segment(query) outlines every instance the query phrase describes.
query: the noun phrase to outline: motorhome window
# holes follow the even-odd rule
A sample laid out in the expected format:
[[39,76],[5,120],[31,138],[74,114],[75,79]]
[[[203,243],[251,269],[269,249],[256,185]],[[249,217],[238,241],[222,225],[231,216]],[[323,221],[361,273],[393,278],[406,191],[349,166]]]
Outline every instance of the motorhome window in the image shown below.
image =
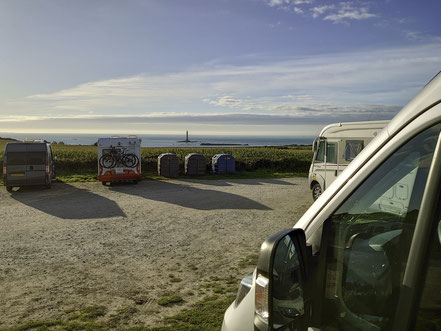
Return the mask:
[[[325,284],[324,313],[324,326],[342,330],[390,330],[395,314],[396,305],[412,239],[437,140],[440,133],[441,125],[436,125],[413,138],[397,150],[358,187],[330,218],[330,229],[327,234],[326,275],[323,280]],[[400,192],[398,196],[389,192],[396,192],[398,187]],[[404,193],[401,186],[407,185]]]
[[336,144],[332,143],[333,144],[328,143],[327,145],[326,156],[326,161],[327,163],[331,163],[336,164]]
[[27,164],[26,157],[26,153],[24,152],[9,152],[6,154],[7,158],[7,164],[11,166],[16,165],[25,165]]
[[364,147],[364,143],[363,140],[347,140],[346,142],[345,151],[344,156],[345,154],[345,160],[347,161],[351,161],[362,151]]
[[41,164],[45,164],[46,162],[47,157],[45,156],[48,155],[44,152],[28,152],[27,155],[27,160],[28,164],[32,165]]
[[315,161],[322,162],[324,162],[325,152],[325,141],[320,141],[317,152]]

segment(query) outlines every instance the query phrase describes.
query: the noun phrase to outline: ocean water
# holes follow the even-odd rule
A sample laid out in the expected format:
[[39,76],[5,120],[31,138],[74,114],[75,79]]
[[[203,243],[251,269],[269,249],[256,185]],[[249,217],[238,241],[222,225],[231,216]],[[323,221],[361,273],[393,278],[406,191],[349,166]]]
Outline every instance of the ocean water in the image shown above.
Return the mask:
[[[185,135],[137,135],[142,141],[141,145],[144,147],[217,147],[215,146],[201,146],[201,143],[216,144],[241,144],[244,146],[268,146],[303,145],[311,145],[313,141],[314,137],[307,137],[267,136],[213,136],[191,135],[188,137],[192,141],[187,143],[181,141],[185,139]],[[63,142],[70,145],[93,145],[100,138],[110,137],[110,135],[71,134],[40,134],[0,133],[0,137],[5,137],[19,140],[30,139],[42,139],[51,142]]]

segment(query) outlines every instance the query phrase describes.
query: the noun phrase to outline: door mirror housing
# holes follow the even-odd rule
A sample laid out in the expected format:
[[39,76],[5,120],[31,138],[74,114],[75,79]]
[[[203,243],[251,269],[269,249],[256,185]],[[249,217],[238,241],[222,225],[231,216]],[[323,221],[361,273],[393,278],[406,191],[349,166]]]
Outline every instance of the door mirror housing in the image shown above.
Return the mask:
[[255,286],[255,311],[254,324],[256,330],[275,330],[286,327],[302,330],[309,315],[309,291],[307,286],[308,278],[308,264],[311,254],[311,250],[307,248],[304,230],[291,228],[280,232],[267,239],[262,245],[259,253]]

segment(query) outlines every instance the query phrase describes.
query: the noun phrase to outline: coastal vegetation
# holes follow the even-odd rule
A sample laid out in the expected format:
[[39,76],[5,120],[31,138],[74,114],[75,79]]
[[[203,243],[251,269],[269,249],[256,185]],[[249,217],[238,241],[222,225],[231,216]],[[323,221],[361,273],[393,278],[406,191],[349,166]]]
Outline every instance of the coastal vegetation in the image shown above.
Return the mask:
[[[180,158],[180,173],[184,175],[184,164],[185,156],[190,153],[199,153],[205,155],[207,162],[207,175],[201,177],[207,179],[218,178],[219,176],[210,173],[210,163],[213,155],[221,153],[232,154],[236,161],[236,174],[222,176],[232,178],[244,178],[298,176],[306,176],[312,159],[311,147],[306,145],[295,145],[291,146],[255,147],[188,147],[178,148],[174,147],[166,148],[142,147],[141,152],[142,171],[145,178],[158,179],[157,172],[157,157],[163,153],[174,153]],[[57,158],[56,166],[58,179],[69,182],[80,181],[96,181],[98,152],[96,146],[53,144],[54,154]],[[9,140],[0,139],[0,163],[3,159],[4,147]]]

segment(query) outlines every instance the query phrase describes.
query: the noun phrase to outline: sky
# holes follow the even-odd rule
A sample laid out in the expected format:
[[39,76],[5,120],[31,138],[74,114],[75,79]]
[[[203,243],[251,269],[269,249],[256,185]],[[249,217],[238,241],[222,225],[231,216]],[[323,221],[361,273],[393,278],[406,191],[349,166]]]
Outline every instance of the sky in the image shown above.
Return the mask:
[[371,1],[281,0],[0,0],[0,133],[176,134],[189,130],[193,134],[227,135],[316,136],[322,127],[332,122],[390,119],[441,69],[441,1],[379,0]]

